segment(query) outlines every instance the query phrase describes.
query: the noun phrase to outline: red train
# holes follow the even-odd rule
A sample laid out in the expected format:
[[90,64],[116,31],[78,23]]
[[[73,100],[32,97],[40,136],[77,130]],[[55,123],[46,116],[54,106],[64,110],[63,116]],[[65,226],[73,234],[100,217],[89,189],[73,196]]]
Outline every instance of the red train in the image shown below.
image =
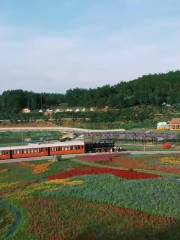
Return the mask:
[[85,153],[85,145],[83,141],[66,141],[68,142],[63,142],[43,144],[34,144],[22,146],[6,147],[1,147],[0,150],[0,160],[14,159],[23,158],[39,157],[48,156],[74,154],[80,154]]

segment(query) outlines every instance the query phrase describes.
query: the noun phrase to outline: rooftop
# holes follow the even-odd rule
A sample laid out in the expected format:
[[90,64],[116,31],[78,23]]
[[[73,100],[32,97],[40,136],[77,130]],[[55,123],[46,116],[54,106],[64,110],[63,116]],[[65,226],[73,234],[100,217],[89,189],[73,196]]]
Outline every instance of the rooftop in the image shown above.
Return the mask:
[[180,118],[173,118],[170,122],[170,124],[180,124]]
[[18,150],[26,149],[41,148],[56,147],[69,146],[76,145],[74,146],[79,145],[84,145],[84,142],[79,140],[74,140],[76,141],[70,141],[60,142],[41,144],[42,143],[38,144],[32,144],[20,146],[8,147],[0,147],[0,151]]

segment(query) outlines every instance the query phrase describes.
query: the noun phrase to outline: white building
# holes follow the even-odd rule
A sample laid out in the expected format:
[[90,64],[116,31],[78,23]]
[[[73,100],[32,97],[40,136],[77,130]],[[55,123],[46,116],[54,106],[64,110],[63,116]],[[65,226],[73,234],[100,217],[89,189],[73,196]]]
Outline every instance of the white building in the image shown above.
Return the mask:
[[24,108],[22,109],[22,113],[28,114],[26,113],[31,113],[31,110],[28,108]]
[[95,110],[92,106],[90,109],[91,112],[94,112]]
[[67,112],[73,112],[73,109],[72,108],[68,108],[64,111]]
[[169,124],[166,122],[158,122],[157,125],[157,129],[160,130],[166,130],[170,129]]

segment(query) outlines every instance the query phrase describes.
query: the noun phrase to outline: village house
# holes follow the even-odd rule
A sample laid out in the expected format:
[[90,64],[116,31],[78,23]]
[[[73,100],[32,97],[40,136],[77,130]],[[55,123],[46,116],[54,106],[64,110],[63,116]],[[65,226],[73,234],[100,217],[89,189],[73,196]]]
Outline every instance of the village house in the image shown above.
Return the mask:
[[28,108],[23,108],[21,112],[27,114],[27,113],[31,113],[31,110]]
[[73,112],[73,109],[72,108],[68,108],[64,111],[67,112]]
[[94,112],[95,110],[95,108],[91,107],[90,110],[90,112]]
[[169,122],[170,130],[180,130],[180,118],[174,118]]

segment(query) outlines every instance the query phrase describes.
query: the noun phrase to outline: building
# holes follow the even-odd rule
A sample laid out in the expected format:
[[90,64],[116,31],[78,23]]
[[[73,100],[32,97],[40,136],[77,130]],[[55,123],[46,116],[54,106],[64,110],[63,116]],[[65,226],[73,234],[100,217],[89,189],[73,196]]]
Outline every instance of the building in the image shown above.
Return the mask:
[[90,112],[94,112],[95,110],[95,108],[91,107],[90,110]]
[[180,130],[180,118],[173,118],[170,122],[169,124],[170,130]]
[[157,129],[160,130],[168,130],[169,128],[169,124],[166,122],[158,122],[157,125]]
[[73,109],[72,108],[68,108],[64,111],[67,112],[73,112]]
[[28,108],[23,108],[21,112],[27,114],[27,113],[31,113],[31,110]]

